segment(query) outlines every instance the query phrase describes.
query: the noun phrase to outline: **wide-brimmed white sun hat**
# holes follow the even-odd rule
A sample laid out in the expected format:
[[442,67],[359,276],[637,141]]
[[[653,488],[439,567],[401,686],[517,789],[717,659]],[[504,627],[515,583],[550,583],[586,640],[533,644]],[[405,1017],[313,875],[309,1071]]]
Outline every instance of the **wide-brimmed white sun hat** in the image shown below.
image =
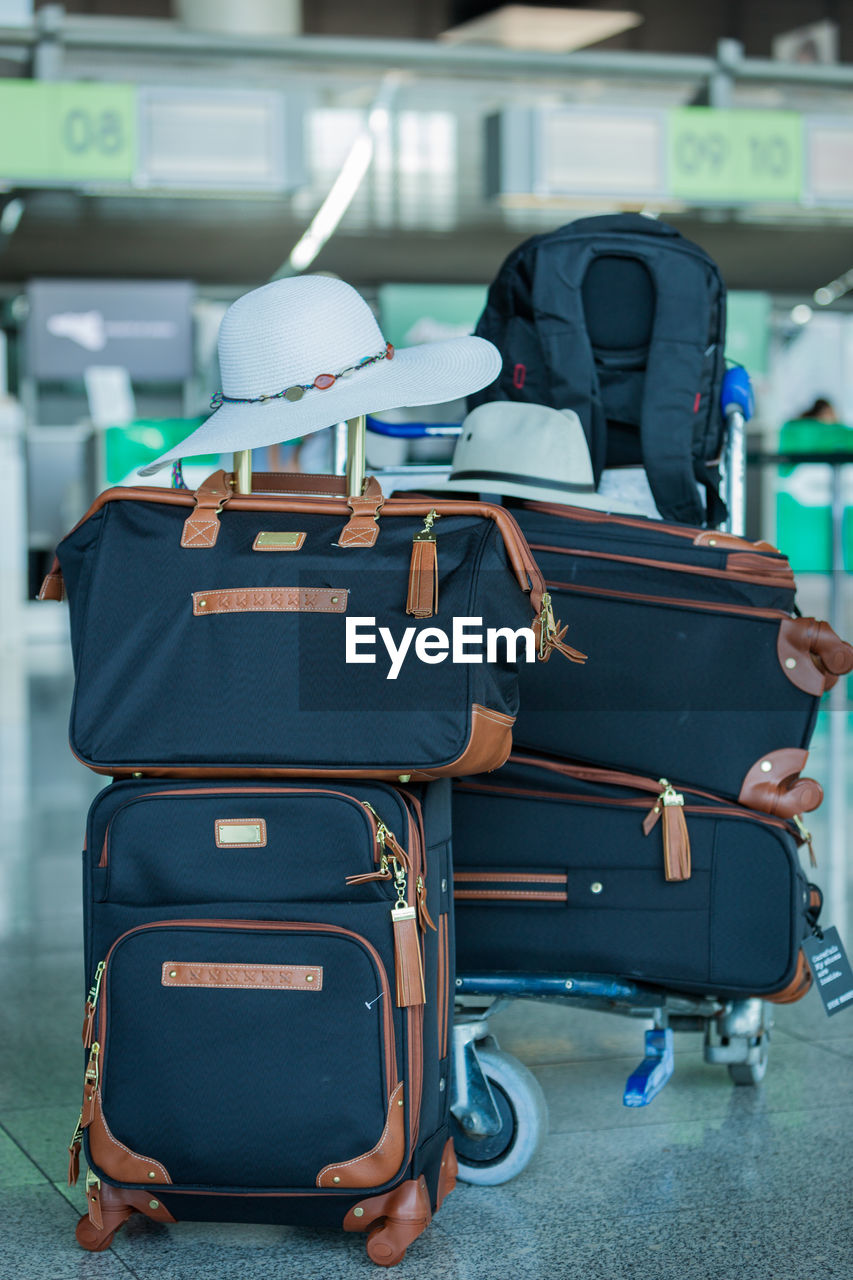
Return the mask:
[[511,401],[493,401],[476,407],[464,420],[454,454],[451,472],[442,489],[495,494],[581,506],[597,510],[619,512],[633,509],[616,500],[597,495],[588,445],[580,419],[573,410],[557,410],[542,405]]
[[214,398],[212,415],[183,441],[141,470],[147,476],[176,460],[198,454],[238,451],[292,440],[357,416],[392,409],[450,401],[483,388],[496,378],[501,368],[501,355],[489,341],[471,336],[394,350],[385,340],[367,302],[349,285],[333,277],[310,275],[278,280],[245,294],[228,309],[221,324],[218,343],[222,392]]

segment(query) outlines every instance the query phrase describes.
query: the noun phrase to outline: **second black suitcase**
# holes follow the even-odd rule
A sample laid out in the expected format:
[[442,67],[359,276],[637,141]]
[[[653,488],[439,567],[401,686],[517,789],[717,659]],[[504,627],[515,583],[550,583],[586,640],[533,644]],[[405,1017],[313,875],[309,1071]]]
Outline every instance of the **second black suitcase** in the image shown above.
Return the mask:
[[654,780],[514,754],[506,766],[490,775],[457,780],[453,795],[457,961],[459,973],[587,973],[617,976],[680,991],[724,997],[772,995],[788,1000],[806,992],[809,977],[799,947],[814,925],[810,887],[801,868],[796,847],[803,836],[792,822],[750,811],[702,793],[679,793]]
[[853,666],[853,650],[822,621],[795,616],[793,575],[785,557],[765,543],[754,544],[727,533],[548,504],[528,504],[514,510],[546,580],[557,613],[573,618],[572,641],[590,656],[586,665],[554,670],[526,665],[520,671],[520,710],[514,729],[514,746],[644,774],[664,775],[687,786],[698,786],[762,811],[789,816],[816,808],[823,795],[818,783],[802,777],[821,695]]
[[87,1184],[88,1216],[80,1220],[77,1240],[90,1251],[108,1247],[115,1231],[136,1210],[163,1223],[186,1219],[291,1223],[369,1232],[368,1253],[381,1266],[397,1262],[453,1185],[454,1159],[448,1129],[448,1022],[453,966],[449,855],[449,782],[406,790],[375,782],[342,787],[311,783],[199,785],[121,781],[101,792],[90,810],[84,866],[87,986],[84,1039],[87,1050],[83,1107],[71,1146],[72,1180],[82,1143],[90,1170]]

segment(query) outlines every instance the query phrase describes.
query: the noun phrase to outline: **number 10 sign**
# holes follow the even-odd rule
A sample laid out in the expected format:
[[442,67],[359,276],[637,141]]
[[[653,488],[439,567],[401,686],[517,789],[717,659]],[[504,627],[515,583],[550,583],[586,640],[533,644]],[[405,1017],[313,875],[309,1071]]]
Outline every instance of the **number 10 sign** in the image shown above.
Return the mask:
[[692,201],[733,202],[798,201],[802,193],[803,154],[802,117],[796,112],[749,110],[723,110],[707,108],[682,108],[671,111],[669,122],[669,188],[672,195]]

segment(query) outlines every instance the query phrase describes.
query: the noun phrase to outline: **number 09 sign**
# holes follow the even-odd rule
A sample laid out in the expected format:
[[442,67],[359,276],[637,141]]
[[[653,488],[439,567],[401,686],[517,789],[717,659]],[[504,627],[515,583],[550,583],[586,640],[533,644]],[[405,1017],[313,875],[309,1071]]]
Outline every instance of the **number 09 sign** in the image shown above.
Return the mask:
[[733,202],[798,201],[802,195],[803,177],[802,117],[794,112],[684,108],[671,111],[669,123],[669,186],[671,195],[693,201]]

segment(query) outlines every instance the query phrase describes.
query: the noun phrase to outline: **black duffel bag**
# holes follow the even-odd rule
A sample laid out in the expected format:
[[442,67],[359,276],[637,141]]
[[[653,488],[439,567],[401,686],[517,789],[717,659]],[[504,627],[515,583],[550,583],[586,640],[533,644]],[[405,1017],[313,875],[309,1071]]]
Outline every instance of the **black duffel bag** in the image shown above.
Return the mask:
[[[579,660],[562,642],[537,566],[511,513],[491,504],[403,497],[386,501],[374,479],[367,480],[360,497],[347,498],[341,477],[255,476],[254,490],[285,485],[292,492],[238,494],[229,476],[218,471],[195,493],[150,487],[108,489],[60,545],[40,598],[69,597],[76,685],[70,725],[70,744],[80,760],[99,773],[156,776],[336,776],[420,779],[494,769],[507,758],[518,702],[518,666],[512,651],[547,658],[554,647]],[[489,628],[521,634],[489,637]]]

